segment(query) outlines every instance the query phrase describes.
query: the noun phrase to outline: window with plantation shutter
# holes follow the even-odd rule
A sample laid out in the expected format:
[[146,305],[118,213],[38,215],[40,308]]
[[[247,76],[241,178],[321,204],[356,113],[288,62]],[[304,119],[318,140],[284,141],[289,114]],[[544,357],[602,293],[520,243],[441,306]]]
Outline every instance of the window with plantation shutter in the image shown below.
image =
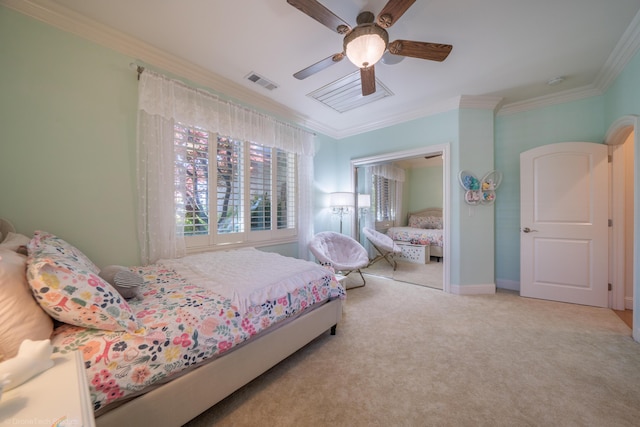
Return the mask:
[[174,143],[183,147],[186,157],[178,159],[176,163],[176,174],[183,172],[184,176],[176,176],[176,179],[182,179],[186,181],[186,191],[184,195],[176,194],[176,205],[185,210],[185,220],[184,231],[185,235],[208,235],[209,225],[209,173],[208,169],[209,157],[209,133],[201,129],[187,127],[176,123],[174,127]]
[[250,187],[251,209],[251,218],[250,222],[252,231],[257,230],[271,230],[271,209],[272,199],[271,176],[272,172],[271,155],[271,148],[265,147],[257,144],[249,143],[250,169],[250,178],[249,183]]
[[[236,140],[230,137],[223,137],[199,128],[175,124],[175,142],[186,154],[176,162],[176,180],[185,180],[185,195],[176,195],[176,210],[185,209],[184,235],[188,246],[204,247],[222,244],[276,240],[296,236],[296,156],[292,153],[250,142]],[[209,162],[215,155],[216,163]],[[209,168],[215,164],[215,172]]]
[[242,214],[243,200],[243,170],[244,158],[242,154],[243,143],[229,138],[218,137],[216,150],[217,160],[216,192],[217,208],[217,231],[219,234],[232,233],[240,233],[244,231],[244,223]]
[[395,181],[393,180],[376,175],[373,176],[374,183],[373,187],[375,212],[377,222],[388,221],[393,221],[395,218],[396,207],[395,209]]
[[293,229],[296,227],[295,180],[296,172],[295,155],[282,150],[276,150],[277,162],[276,195],[277,205],[276,216],[278,229]]

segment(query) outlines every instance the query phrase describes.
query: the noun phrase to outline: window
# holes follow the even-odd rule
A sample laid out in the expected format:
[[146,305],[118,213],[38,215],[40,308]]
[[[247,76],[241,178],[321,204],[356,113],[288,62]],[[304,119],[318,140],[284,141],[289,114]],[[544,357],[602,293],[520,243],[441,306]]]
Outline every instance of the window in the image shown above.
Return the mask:
[[[176,161],[175,180],[184,180],[186,190],[184,196],[176,194],[176,207],[178,218],[184,213],[184,233],[188,246],[209,246],[225,243],[239,243],[249,241],[273,240],[296,236],[296,156],[292,153],[258,144],[220,136],[202,129],[175,124],[175,144],[185,150],[185,155]],[[210,170],[211,160],[215,156],[216,171]]]
[[395,220],[396,209],[395,202],[396,199],[395,194],[396,181],[376,175],[373,175],[373,191],[376,221],[378,222]]

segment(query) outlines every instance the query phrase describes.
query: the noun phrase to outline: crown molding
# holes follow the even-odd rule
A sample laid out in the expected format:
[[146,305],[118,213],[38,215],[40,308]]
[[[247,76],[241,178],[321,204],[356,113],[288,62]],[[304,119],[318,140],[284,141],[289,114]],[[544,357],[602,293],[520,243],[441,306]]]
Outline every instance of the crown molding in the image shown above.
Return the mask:
[[268,98],[255,93],[244,87],[181,58],[170,54],[144,42],[81,15],[49,0],[0,0],[1,5],[64,31],[68,32],[125,55],[129,56],[140,65],[148,65],[176,75],[215,91],[221,96],[228,99],[234,99],[240,102],[276,115],[283,119],[314,130],[322,131],[322,126],[306,117]]
[[611,53],[592,84],[560,92],[555,94],[538,97],[523,101],[506,104],[499,109],[498,115],[506,115],[583,99],[604,94],[613,83],[628,63],[640,49],[640,11],[634,17]]
[[595,84],[567,90],[553,94],[538,97],[523,101],[507,104],[500,108],[497,114],[499,116],[512,114],[569,102],[600,95],[604,92],[596,87]]
[[462,95],[460,98],[459,107],[467,109],[485,109],[493,111],[498,107],[503,100],[503,98],[498,96],[472,95]]
[[595,85],[603,93],[610,87],[618,76],[640,48],[640,11],[635,16],[630,24],[625,31],[606,61],[595,80]]
[[506,115],[578,100],[604,94],[630,60],[640,48],[640,12],[637,13],[600,71],[593,84],[557,93],[508,104],[502,104],[503,99],[495,96],[474,96],[464,95],[395,115],[388,116],[383,120],[341,131],[318,122],[234,82],[176,56],[167,53],[141,41],[83,16],[49,0],[0,0],[1,5],[62,30],[71,33],[128,56],[135,60],[174,74],[216,91],[220,96],[237,100],[286,120],[336,139],[340,139],[460,108],[488,109],[497,111],[497,115]]

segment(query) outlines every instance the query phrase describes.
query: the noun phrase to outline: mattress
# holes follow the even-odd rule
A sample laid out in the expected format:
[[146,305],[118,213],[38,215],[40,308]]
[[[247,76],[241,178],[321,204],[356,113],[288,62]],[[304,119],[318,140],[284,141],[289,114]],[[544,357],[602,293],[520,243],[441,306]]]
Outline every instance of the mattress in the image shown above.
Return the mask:
[[144,326],[143,330],[133,333],[90,329],[64,324],[56,328],[52,337],[53,351],[65,353],[79,349],[83,354],[94,411],[97,416],[119,402],[140,394],[195,367],[221,356],[270,328],[278,325],[314,306],[335,298],[345,298],[345,291],[330,270],[308,261],[299,260],[253,249],[246,250],[215,252],[186,257],[177,261],[162,261],[150,266],[130,268],[144,278],[140,300],[128,300],[131,309]]

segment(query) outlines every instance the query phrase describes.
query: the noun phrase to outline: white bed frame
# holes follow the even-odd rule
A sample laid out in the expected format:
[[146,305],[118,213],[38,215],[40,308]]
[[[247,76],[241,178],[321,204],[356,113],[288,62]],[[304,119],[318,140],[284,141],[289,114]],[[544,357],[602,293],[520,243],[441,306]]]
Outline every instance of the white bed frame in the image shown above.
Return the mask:
[[[442,217],[442,208],[427,208],[422,210],[414,212],[407,213],[407,225],[408,223],[409,217],[413,215],[426,217],[427,216]],[[443,258],[443,247],[438,246],[430,245],[429,249],[430,251],[430,256],[438,257],[439,259]]]
[[231,394],[330,329],[334,332],[342,314],[342,300],[335,299],[277,328],[258,337],[244,345],[176,379],[113,409],[96,418],[96,426],[101,427],[119,427],[127,425],[145,425],[174,427],[184,424]]

